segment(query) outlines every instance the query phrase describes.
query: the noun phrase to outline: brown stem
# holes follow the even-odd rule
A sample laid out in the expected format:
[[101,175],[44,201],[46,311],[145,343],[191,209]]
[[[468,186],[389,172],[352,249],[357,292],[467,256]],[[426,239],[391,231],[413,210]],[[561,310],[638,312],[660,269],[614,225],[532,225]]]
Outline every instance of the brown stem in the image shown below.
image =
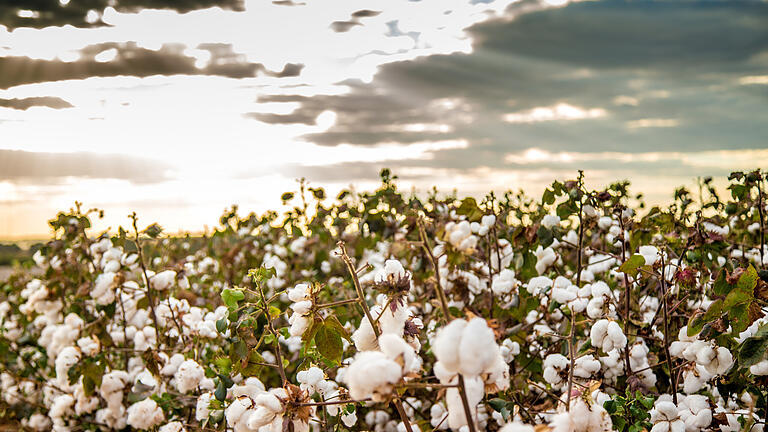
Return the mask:
[[[625,336],[629,334],[630,315],[631,293],[631,286],[627,274],[623,272],[623,278],[625,290],[625,303],[624,326],[624,330]],[[619,218],[621,233],[622,250],[621,257],[622,266],[626,260],[626,244],[624,222],[620,213]],[[624,350],[625,370],[628,378],[633,374],[631,367],[629,351],[629,342]]]
[[155,310],[155,302],[152,293],[153,290],[151,286],[144,261],[139,232],[137,226],[137,217],[135,211],[131,216],[131,217],[136,237],[136,243],[139,263],[143,273],[147,290],[147,296],[149,303],[151,315],[154,324],[157,344],[160,345],[159,327]]
[[283,364],[281,348],[278,334],[275,330],[268,309],[268,304],[263,291],[261,284],[257,283],[257,285],[261,299],[261,304],[264,315],[265,315],[269,330],[274,336],[275,351],[278,369],[282,382],[283,386],[287,385],[288,381],[285,372]]
[[359,303],[361,299],[357,298],[353,298],[355,299],[349,299],[336,301],[328,303],[322,304],[317,305],[316,307],[317,309],[321,309],[333,307],[352,303]]
[[433,268],[435,279],[436,289],[443,314],[447,322],[451,321],[451,317],[445,293],[442,288],[440,281],[439,267],[429,244],[423,222],[420,218],[418,222],[419,233],[423,247],[428,257]]
[[668,311],[666,295],[666,290],[665,267],[664,258],[662,255],[661,260],[661,274],[660,283],[661,295],[663,302],[664,337],[664,345],[665,353],[670,373],[670,379],[672,386],[673,403],[677,404],[677,381],[672,359],[669,350],[669,326]]
[[344,241],[339,241],[337,244],[341,251],[341,258],[345,263],[352,278],[354,286],[358,296],[360,306],[363,310],[365,315],[369,322],[377,339],[380,335],[380,332],[375,323],[371,315],[370,310],[366,302],[364,293],[360,284],[354,264],[347,253]]

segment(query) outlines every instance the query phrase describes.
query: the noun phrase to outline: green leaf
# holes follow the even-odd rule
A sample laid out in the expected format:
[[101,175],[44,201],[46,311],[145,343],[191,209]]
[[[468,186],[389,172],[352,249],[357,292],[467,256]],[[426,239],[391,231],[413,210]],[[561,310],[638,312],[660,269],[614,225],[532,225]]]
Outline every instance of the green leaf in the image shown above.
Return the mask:
[[753,336],[746,339],[740,346],[737,357],[739,365],[742,367],[749,367],[761,361],[768,351],[768,336],[757,337]]
[[720,317],[722,315],[723,307],[723,299],[719,299],[710,304],[710,305],[706,312],[702,315],[702,319],[704,323],[709,323]]
[[499,398],[493,398],[488,401],[489,404],[495,411],[500,412],[507,406],[507,401],[504,400]]
[[471,197],[466,197],[468,198],[463,199],[459,208],[455,211],[461,215],[465,215],[469,221],[479,221],[484,214],[479,208],[477,203],[475,199]]
[[337,332],[345,339],[351,343],[353,342],[349,335],[347,331],[335,315],[331,315],[325,318],[325,324],[330,326]]
[[632,277],[636,277],[638,273],[640,268],[645,265],[645,257],[638,254],[634,254],[626,261],[620,266],[619,271],[627,274]]
[[225,333],[227,329],[227,325],[228,321],[227,321],[226,317],[225,317],[216,321],[216,328],[219,333]]
[[718,275],[715,281],[713,288],[713,294],[720,296],[724,296],[728,294],[732,290],[733,286],[728,283],[726,277],[726,270],[722,269]]
[[221,297],[224,302],[228,308],[233,309],[237,308],[237,303],[245,298],[244,294],[241,290],[229,288],[225,288],[221,293]]
[[740,277],[737,283],[737,289],[741,290],[741,291],[753,293],[757,283],[759,277],[757,272],[751,264],[744,273]]
[[270,306],[268,309],[269,315],[271,319],[273,319],[280,315],[282,312],[280,309],[274,306]]
[[319,353],[326,358],[336,363],[340,363],[343,351],[343,345],[340,334],[330,326],[323,324],[318,330],[314,339]]
[[223,402],[226,399],[227,389],[224,385],[223,381],[220,380],[215,390],[214,395],[216,399]]
[[551,189],[546,189],[543,194],[542,199],[542,204],[546,205],[550,205],[554,203],[555,201],[555,196],[554,191],[550,190]]
[[540,226],[537,231],[537,236],[539,240],[540,245],[545,248],[551,245],[554,241],[554,237],[552,231],[543,226]]
[[742,303],[734,306],[728,311],[728,315],[730,320],[733,334],[737,334],[743,332],[750,325],[749,316],[749,303]]

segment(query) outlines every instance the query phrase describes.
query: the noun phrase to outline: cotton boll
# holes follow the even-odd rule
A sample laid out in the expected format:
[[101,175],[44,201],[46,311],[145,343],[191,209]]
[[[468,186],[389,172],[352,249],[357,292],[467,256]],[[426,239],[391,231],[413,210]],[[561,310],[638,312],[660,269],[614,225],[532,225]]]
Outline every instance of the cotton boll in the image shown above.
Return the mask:
[[297,313],[294,313],[289,319],[291,326],[289,330],[290,335],[294,337],[299,337],[303,335],[306,330],[311,326],[312,320],[310,317],[304,316]]
[[752,374],[761,376],[764,375],[768,375],[768,360],[763,360],[753,365],[749,369]]
[[619,326],[616,322],[603,319],[596,322],[592,327],[590,331],[591,344],[596,347],[600,347],[606,353],[614,349],[621,349],[625,347],[627,343],[626,337]]
[[214,398],[214,394],[211,392],[207,392],[200,395],[196,401],[195,418],[197,421],[202,422],[209,418],[210,413],[210,409],[209,407],[211,402]]
[[523,423],[517,422],[513,422],[505,425],[498,431],[500,432],[534,432],[535,430],[533,426],[527,425]]
[[392,391],[394,385],[402,378],[402,367],[396,362],[388,358],[384,353],[377,351],[364,351],[358,353],[346,371],[343,378],[349,389],[351,397],[355,399],[371,398],[375,401],[380,402],[386,399]]
[[[354,332],[351,337],[358,351],[370,351],[378,349],[378,342],[372,326],[369,320],[364,316],[358,329]],[[372,316],[374,313],[374,307],[371,310]],[[374,315],[374,321],[376,315]]]
[[176,421],[165,424],[158,429],[158,432],[186,432],[186,429],[181,422],[177,421]]
[[706,429],[712,421],[712,414],[707,397],[702,395],[690,395],[683,398],[678,405],[680,418],[685,424],[685,428],[686,432],[694,432]]
[[293,288],[287,290],[288,298],[293,302],[299,302],[307,299],[309,294],[309,284],[298,284]]
[[127,424],[138,429],[149,429],[162,423],[165,419],[164,413],[156,403],[155,401],[149,398],[147,398],[130,406],[127,411]]
[[395,361],[403,367],[404,372],[415,372],[420,368],[421,362],[411,345],[406,342],[399,336],[392,334],[383,334],[379,339],[380,350],[390,359]]
[[248,396],[240,396],[233,400],[225,410],[225,416],[227,423],[227,425],[234,428],[238,424],[245,413],[253,407],[254,403]]
[[640,246],[638,253],[645,258],[645,265],[652,265],[656,263],[659,259],[659,250],[654,246],[646,245],[644,246]]
[[550,354],[545,359],[543,365],[543,376],[546,381],[554,387],[558,388],[562,387],[565,382],[564,375],[570,365],[569,359],[560,354]]
[[356,424],[357,420],[357,416],[355,411],[353,411],[353,412],[345,414],[344,413],[341,417],[342,422],[346,427],[351,428]]
[[650,412],[651,418],[651,422],[654,425],[650,432],[681,432],[685,431],[685,423],[680,418],[678,409],[674,403],[670,401],[658,400]]
[[458,373],[460,366],[460,362],[458,350],[458,346],[461,340],[462,334],[467,325],[467,321],[458,319],[453,321],[439,331],[432,345],[432,351],[444,369],[453,373]]
[[557,259],[557,255],[551,247],[543,248],[540,244],[535,252],[537,258],[537,262],[535,267],[538,273],[541,274],[550,266],[555,263]]
[[537,296],[545,290],[553,285],[553,281],[549,277],[545,276],[537,276],[530,279],[525,289],[532,295]]
[[492,290],[495,295],[500,296],[508,294],[512,292],[516,288],[519,283],[515,278],[515,272],[511,270],[507,269],[503,269],[499,274],[493,281],[492,286]]
[[591,356],[584,356],[575,360],[574,371],[574,376],[585,379],[589,378],[600,370],[601,366],[600,362]]
[[475,318],[469,321],[463,332],[459,346],[460,373],[469,376],[475,376],[490,368],[494,363],[499,352],[498,346],[495,342],[495,337],[493,332],[488,326],[486,321],[482,318]]
[[163,291],[168,289],[173,286],[176,278],[176,272],[171,270],[167,270],[156,274],[150,278],[150,284],[152,288],[159,291]]
[[555,226],[559,225],[560,221],[560,217],[556,215],[554,215],[548,214],[543,217],[540,224],[546,228],[550,229]]
[[179,366],[174,376],[177,389],[182,393],[186,393],[196,388],[204,377],[204,370],[198,363],[191,359],[188,359]]
[[[457,388],[452,387],[447,389],[446,394],[446,403],[448,414],[448,421],[449,427],[453,430],[457,430],[467,425],[467,417],[465,413],[461,396]],[[484,392],[484,383],[477,377],[465,377],[464,381],[470,414],[473,419],[477,419],[477,406],[483,398]]]

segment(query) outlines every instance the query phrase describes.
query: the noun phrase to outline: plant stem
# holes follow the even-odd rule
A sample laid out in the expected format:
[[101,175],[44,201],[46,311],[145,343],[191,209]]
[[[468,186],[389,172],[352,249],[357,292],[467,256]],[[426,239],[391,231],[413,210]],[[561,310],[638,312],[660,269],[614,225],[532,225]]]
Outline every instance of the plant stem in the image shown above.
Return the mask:
[[669,326],[668,311],[666,295],[666,290],[665,267],[664,257],[662,255],[661,260],[661,276],[660,283],[661,295],[663,303],[664,335],[664,346],[667,363],[670,373],[670,379],[672,386],[673,403],[677,404],[677,382],[676,375],[673,370],[674,366],[669,351]]
[[347,253],[344,241],[339,241],[337,244],[341,251],[341,258],[345,263],[352,278],[354,286],[358,296],[360,306],[363,310],[365,315],[369,322],[377,339],[380,335],[380,332],[375,323],[371,315],[370,310],[366,302],[364,293],[360,284],[354,264]]
[[[631,297],[631,286],[627,274],[623,272],[623,278],[625,290],[625,303],[624,330],[625,336],[629,334],[630,313]],[[622,266],[626,260],[626,244],[624,222],[620,212],[619,219],[621,232],[620,237],[622,244],[622,249],[621,258]],[[628,378],[633,374],[632,372],[629,353],[629,345],[628,343],[624,350],[625,371]]]
[[137,217],[135,211],[131,216],[136,238],[136,243],[139,263],[143,273],[147,290],[147,296],[149,303],[151,315],[154,325],[157,344],[160,344],[159,327],[155,310],[155,302],[152,294],[152,290],[146,267],[144,261],[140,237],[137,225]]
[[286,386],[288,383],[283,364],[281,348],[278,333],[276,332],[272,323],[272,319],[268,310],[268,304],[263,291],[261,284],[257,283],[258,290],[261,298],[262,308],[264,314],[270,331],[273,335],[275,339],[274,341],[275,347],[276,361],[283,386]]

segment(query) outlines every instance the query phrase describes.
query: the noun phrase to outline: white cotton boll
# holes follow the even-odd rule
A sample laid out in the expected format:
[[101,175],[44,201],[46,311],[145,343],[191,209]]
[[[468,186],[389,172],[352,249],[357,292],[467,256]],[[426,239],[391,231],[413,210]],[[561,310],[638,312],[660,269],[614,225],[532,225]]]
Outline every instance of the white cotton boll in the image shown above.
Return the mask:
[[513,423],[508,423],[503,426],[498,432],[534,432],[535,430],[533,426],[518,422],[511,422]]
[[69,383],[68,372],[70,368],[79,362],[81,358],[81,354],[78,348],[74,347],[66,347],[57,355],[55,362],[55,368],[57,380],[60,386],[65,388],[69,387]]
[[186,430],[181,422],[177,421],[176,421],[165,424],[158,429],[158,432],[186,432]]
[[594,218],[598,216],[598,212],[597,211],[593,206],[589,205],[585,205],[581,208],[585,216],[589,218]]
[[44,431],[51,430],[52,425],[49,417],[39,413],[35,413],[30,416],[28,420],[22,420],[23,425],[33,430],[42,432]]
[[438,360],[445,369],[453,373],[458,373],[460,367],[460,363],[458,350],[458,346],[461,340],[462,334],[467,325],[465,320],[458,319],[453,321],[439,331],[432,345],[432,351]]
[[709,406],[709,402],[707,397],[702,395],[689,395],[681,399],[678,407],[681,420],[685,423],[685,428],[686,432],[696,432],[706,429],[712,421],[712,412]]
[[375,282],[382,282],[387,280],[391,277],[395,279],[406,277],[408,274],[399,260],[393,259],[389,259],[385,261],[383,269],[379,272],[375,278]]
[[585,379],[589,378],[600,370],[601,366],[600,362],[591,356],[584,356],[575,360],[574,369],[574,376]]
[[84,338],[78,339],[77,344],[80,349],[82,353],[88,356],[94,356],[99,352],[100,348],[100,344],[98,339],[94,337],[82,337]]
[[481,219],[481,226],[489,228],[495,225],[496,221],[496,216],[494,215],[484,215]]
[[[448,421],[449,427],[453,430],[458,430],[463,426],[467,426],[467,417],[464,410],[461,396],[457,388],[453,387],[447,389],[446,394],[446,403],[448,414]],[[465,377],[464,381],[465,385],[468,404],[472,418],[477,419],[477,407],[484,395],[484,384],[480,378],[476,377]]]
[[152,288],[159,291],[163,291],[168,289],[173,286],[176,278],[176,272],[171,270],[167,270],[156,274],[150,278],[150,284]]
[[211,402],[214,398],[214,394],[211,392],[206,392],[199,396],[196,402],[195,419],[200,422],[205,421],[209,417],[210,413],[210,409],[209,407]]
[[227,425],[231,427],[235,427],[239,423],[241,418],[245,412],[249,410],[253,405],[253,401],[249,397],[245,396],[241,396],[233,400],[225,410],[225,417],[227,421]]
[[48,414],[52,419],[59,418],[69,415],[73,414],[72,408],[75,402],[74,397],[68,394],[64,394],[55,397],[52,403]]
[[177,389],[182,393],[186,393],[195,389],[203,378],[205,373],[203,368],[198,363],[191,359],[188,359],[179,366],[174,376]]
[[262,393],[257,397],[254,402],[259,407],[263,407],[270,411],[274,413],[278,413],[283,411],[283,407],[282,403],[278,397],[281,394],[280,389],[274,389],[269,392]]
[[506,363],[512,362],[517,355],[520,354],[520,346],[518,342],[511,341],[510,339],[505,339],[502,343],[500,347],[500,351]]
[[153,399],[147,398],[130,406],[127,411],[127,424],[138,429],[149,429],[160,424],[164,421],[165,417],[163,412]]
[[537,296],[541,293],[547,288],[553,286],[553,281],[549,277],[545,276],[537,276],[530,279],[525,289],[532,295]]
[[307,299],[309,294],[309,284],[298,284],[293,288],[287,290],[288,298],[293,302],[299,302]]
[[388,358],[384,353],[377,351],[364,351],[358,353],[344,374],[343,379],[348,386],[352,398],[356,399],[371,398],[377,402],[385,400],[392,391],[394,385],[402,378],[402,368],[398,363]]
[[115,293],[117,274],[113,272],[109,272],[98,275],[93,288],[90,293],[91,297],[100,305],[107,305],[111,303],[115,300]]
[[405,323],[409,316],[409,308],[396,304],[393,312],[391,305],[384,308],[379,317],[379,324],[382,334],[394,334],[402,336],[403,334]]
[[507,269],[503,269],[499,274],[493,281],[492,286],[492,290],[495,295],[499,296],[511,293],[516,287],[519,282],[515,278],[515,272],[511,270]]
[[545,227],[550,229],[555,226],[560,224],[560,217],[556,215],[554,215],[548,214],[543,217],[541,221],[541,225]]
[[294,312],[300,315],[305,315],[309,313],[312,307],[312,300],[304,300],[299,302],[293,303],[290,307]]
[[160,374],[164,376],[170,376],[175,375],[180,365],[185,361],[185,357],[181,353],[176,353],[169,358],[165,363],[162,369],[160,369]]
[[593,346],[601,348],[606,353],[614,349],[621,349],[625,347],[627,343],[626,337],[619,326],[615,321],[609,321],[604,319],[596,322],[592,327],[590,331],[590,338]]
[[598,225],[600,229],[605,230],[609,229],[612,225],[613,224],[613,220],[611,217],[607,216],[603,216],[598,219]]
[[652,265],[659,260],[659,250],[654,246],[649,245],[645,245],[639,247],[638,253],[644,257],[646,265]]
[[721,375],[726,373],[730,369],[734,362],[733,357],[729,350],[724,347],[717,347],[716,354],[712,360],[705,367],[708,372],[714,375]]
[[392,334],[383,334],[379,339],[379,345],[380,349],[389,359],[393,360],[402,365],[404,372],[411,372],[417,370],[421,363],[417,359],[417,355],[412,347],[399,336]]
[[763,360],[751,366],[750,367],[750,372],[754,375],[768,375],[768,360]]
[[356,424],[357,420],[357,416],[355,411],[352,412],[347,414],[343,414],[341,417],[342,422],[346,427],[350,428],[354,426]]
[[653,408],[650,412],[651,417],[651,421],[653,424],[652,432],[681,432],[685,431],[685,424],[680,418],[678,409],[673,402],[665,400],[657,400]]
[[312,322],[312,318],[295,313],[290,318],[291,327],[289,331],[291,336],[296,337],[301,337],[309,327]]
[[489,328],[484,318],[478,318],[471,319],[463,330],[460,343],[458,347],[460,364],[460,371],[463,375],[472,376],[478,375],[484,371],[488,370],[494,363],[499,352],[498,346],[495,341],[495,336],[492,330]]
[[[372,326],[369,320],[364,316],[358,329],[353,333],[351,337],[358,351],[370,351],[378,349],[378,342]],[[375,321],[374,308],[372,307],[371,312]]]
[[486,389],[488,392],[493,393],[506,390],[510,385],[510,377],[509,366],[500,351],[495,361],[490,368],[487,369],[485,374],[487,375],[485,379]]
[[541,274],[550,266],[557,260],[557,256],[554,251],[551,247],[543,248],[539,245],[535,253],[537,260],[535,267],[538,273]]
[[570,362],[568,358],[560,354],[550,354],[545,359],[543,365],[543,376],[546,381],[554,387],[557,388],[561,387],[565,382],[564,376],[566,371],[570,364]]

